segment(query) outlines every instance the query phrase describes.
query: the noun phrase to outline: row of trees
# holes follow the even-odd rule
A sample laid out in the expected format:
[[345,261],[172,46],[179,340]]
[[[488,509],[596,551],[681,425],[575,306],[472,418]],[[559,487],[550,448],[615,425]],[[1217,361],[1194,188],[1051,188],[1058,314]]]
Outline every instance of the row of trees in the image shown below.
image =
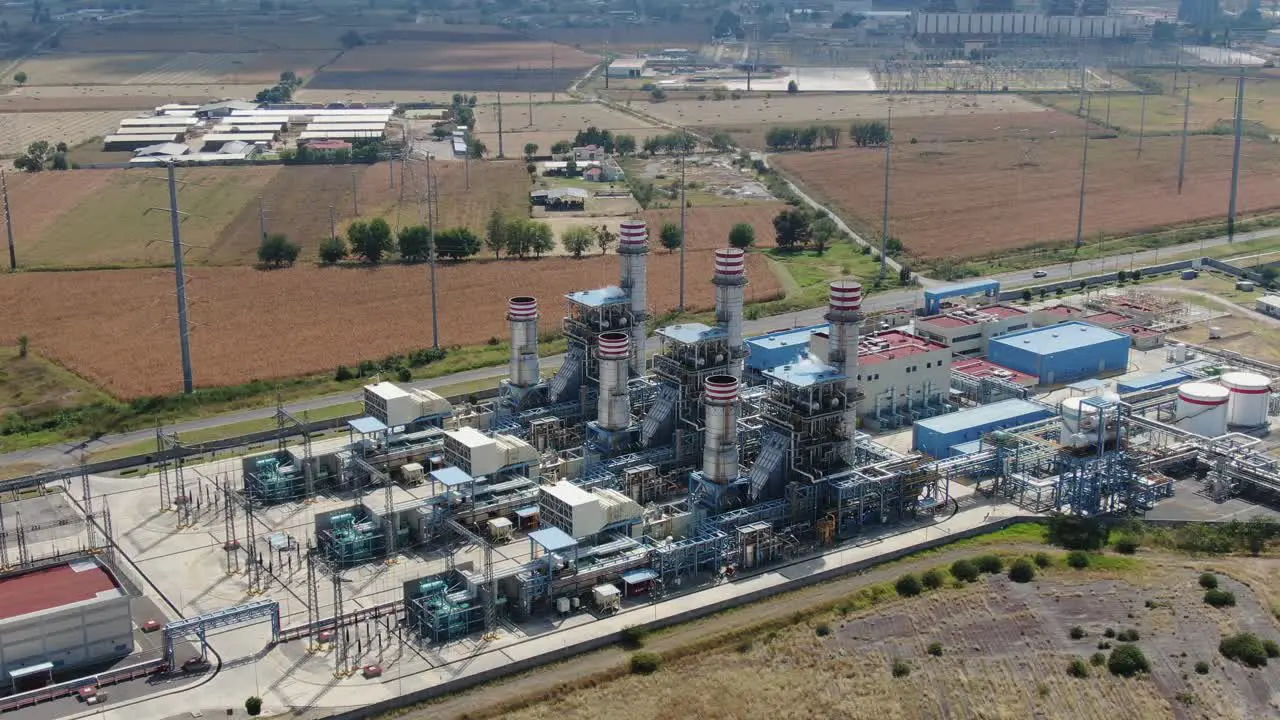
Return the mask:
[[294,92],[302,85],[302,79],[292,71],[285,71],[280,74],[278,83],[272,87],[259,91],[255,98],[256,102],[277,104],[291,102]]
[[25,172],[39,172],[45,170],[53,170],[58,171],[71,169],[71,164],[68,159],[68,145],[64,142],[59,142],[55,145],[45,141],[37,141],[29,144],[25,153],[14,159],[13,164],[16,169]]
[[807,150],[822,146],[838,147],[842,133],[841,128],[831,125],[816,124],[802,127],[779,126],[771,127],[766,134],[766,143],[769,148],[774,150],[801,149]]
[[697,148],[698,142],[695,136],[686,132],[673,132],[647,138],[643,144],[644,151],[652,156],[662,152],[673,154],[678,152],[691,153]]
[[[369,221],[357,220],[348,227],[345,237],[330,237],[322,241],[319,248],[319,259],[326,264],[337,263],[349,257],[356,257],[369,264],[379,264],[395,251],[403,262],[416,263],[430,260],[432,244],[434,239],[438,259],[461,259],[477,254],[482,248],[481,239],[467,227],[456,227],[443,230],[433,236],[429,228],[422,225],[407,226],[394,233],[388,223],[381,217]],[[291,265],[299,258],[300,248],[283,234],[272,234],[264,238],[258,249],[258,259],[266,267],[278,267]]]
[[531,254],[539,257],[555,249],[555,235],[549,224],[524,218],[509,218],[499,210],[493,210],[487,223],[484,244],[499,259],[504,251],[509,256],[524,258]]

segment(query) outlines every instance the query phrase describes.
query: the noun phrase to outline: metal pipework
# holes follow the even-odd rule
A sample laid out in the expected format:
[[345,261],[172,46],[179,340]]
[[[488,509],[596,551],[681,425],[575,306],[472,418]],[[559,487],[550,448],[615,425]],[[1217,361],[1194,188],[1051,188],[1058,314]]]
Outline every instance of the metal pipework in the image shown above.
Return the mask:
[[743,327],[745,287],[748,283],[745,272],[745,251],[737,248],[722,248],[715,251],[715,272],[713,278],[716,301],[716,321],[726,327],[730,355],[729,374],[737,378],[741,377],[746,350],[743,338]]
[[646,343],[645,325],[647,318],[647,255],[649,251],[647,244],[647,226],[643,220],[632,219],[622,223],[620,227],[618,252],[621,263],[620,287],[628,293],[632,322],[631,328],[630,369],[637,377],[644,373],[644,350]]
[[830,294],[829,307],[825,317],[829,324],[829,338],[827,354],[827,362],[845,375],[846,405],[843,420],[846,437],[853,439],[856,435],[856,419],[859,328],[864,316],[861,311],[862,287],[860,283],[850,280],[837,280],[829,284]]
[[628,368],[630,356],[630,336],[622,332],[606,332],[598,335],[597,356],[599,363],[599,391],[597,409],[597,424],[605,430],[618,431],[624,430],[630,426],[630,411],[631,407],[628,383],[629,377]]
[[737,442],[738,398],[739,380],[731,375],[715,375],[707,378],[704,383],[703,401],[705,409],[705,429],[702,470],[707,479],[717,484],[724,485],[736,480],[739,474],[739,450]]
[[538,351],[537,321],[539,316],[536,298],[527,296],[517,296],[509,299],[507,318],[511,325],[511,354],[509,366],[510,384],[517,387],[526,388],[537,384],[540,379],[540,361]]

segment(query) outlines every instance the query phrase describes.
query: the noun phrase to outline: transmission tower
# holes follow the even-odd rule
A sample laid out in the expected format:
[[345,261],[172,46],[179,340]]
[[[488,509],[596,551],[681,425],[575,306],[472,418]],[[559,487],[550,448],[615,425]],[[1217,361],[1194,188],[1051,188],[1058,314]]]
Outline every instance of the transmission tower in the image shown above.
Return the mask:
[[184,394],[193,393],[194,385],[190,346],[190,335],[186,289],[189,279],[185,272],[184,263],[185,247],[181,239],[180,224],[186,213],[179,211],[177,188],[179,182],[175,175],[175,163],[170,161],[167,165],[167,176],[169,203],[167,208],[155,207],[149,208],[144,212],[156,211],[169,213],[175,273],[176,293]]
[[235,521],[235,510],[236,504],[229,476],[223,476],[222,495],[224,527],[224,548],[226,556],[228,574],[238,573],[240,569],[239,556],[240,543],[236,536]]

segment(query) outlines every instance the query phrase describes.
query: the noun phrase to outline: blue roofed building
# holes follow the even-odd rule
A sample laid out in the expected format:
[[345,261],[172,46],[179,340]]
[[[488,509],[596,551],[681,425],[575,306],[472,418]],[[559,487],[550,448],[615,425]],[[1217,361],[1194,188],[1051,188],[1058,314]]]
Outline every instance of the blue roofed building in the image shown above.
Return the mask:
[[1083,322],[1074,321],[1008,334],[988,342],[988,359],[992,362],[1036,377],[1041,385],[1059,384],[1126,370],[1132,340],[1129,336]]
[[764,370],[793,362],[806,354],[812,333],[820,330],[825,331],[828,327],[825,323],[807,327],[780,330],[747,339],[748,356],[745,363],[749,372],[762,373]]
[[954,447],[980,439],[986,434],[998,430],[1007,429],[1050,417],[1055,414],[1053,409],[1040,403],[1019,399],[1010,399],[972,409],[919,420],[913,426],[913,449],[940,459],[959,453]]

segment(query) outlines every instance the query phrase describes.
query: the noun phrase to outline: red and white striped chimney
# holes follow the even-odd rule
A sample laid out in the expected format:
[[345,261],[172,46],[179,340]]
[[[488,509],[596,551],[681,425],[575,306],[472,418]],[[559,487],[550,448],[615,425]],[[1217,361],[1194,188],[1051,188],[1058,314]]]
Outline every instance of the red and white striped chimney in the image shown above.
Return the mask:
[[529,296],[517,296],[509,299],[507,318],[511,328],[511,354],[509,366],[510,384],[522,388],[532,387],[540,381],[540,363],[537,332],[538,308],[536,299]]

